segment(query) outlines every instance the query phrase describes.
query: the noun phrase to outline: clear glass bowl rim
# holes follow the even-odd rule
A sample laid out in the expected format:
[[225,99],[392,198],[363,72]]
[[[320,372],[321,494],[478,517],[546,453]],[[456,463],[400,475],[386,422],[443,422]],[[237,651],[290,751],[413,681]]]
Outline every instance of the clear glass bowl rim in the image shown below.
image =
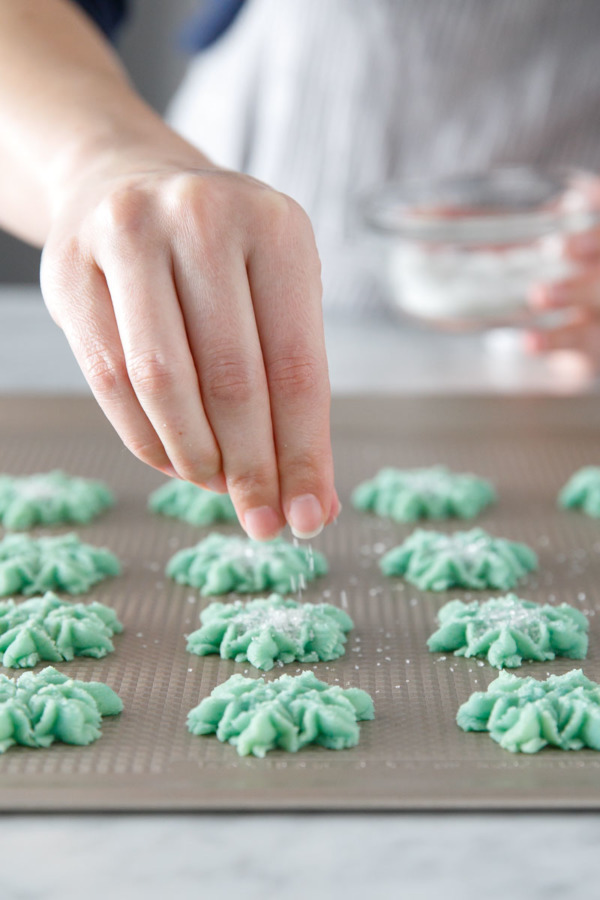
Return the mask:
[[[481,243],[513,243],[535,239],[554,234],[559,235],[587,230],[600,222],[600,176],[584,169],[568,166],[515,166],[468,172],[460,175],[437,178],[415,178],[402,181],[392,181],[366,191],[358,199],[362,218],[368,227],[379,233],[424,242],[440,242],[474,244]],[[489,183],[529,178],[546,179],[563,185],[562,197],[571,196],[571,207],[551,207],[540,205],[479,215],[473,213],[455,218],[415,213],[417,202],[422,210],[427,205],[442,204],[442,196],[454,187]],[[585,186],[591,182],[595,184],[595,192],[591,189],[586,195]],[[436,202],[436,191],[440,198]],[[466,211],[474,208],[465,206]]]

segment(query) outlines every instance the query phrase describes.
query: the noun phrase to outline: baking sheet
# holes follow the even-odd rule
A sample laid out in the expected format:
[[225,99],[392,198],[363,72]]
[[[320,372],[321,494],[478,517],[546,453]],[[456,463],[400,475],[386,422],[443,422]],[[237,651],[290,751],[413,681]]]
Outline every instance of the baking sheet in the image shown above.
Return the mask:
[[[0,397],[0,472],[27,473],[60,467],[71,473],[105,479],[118,495],[118,506],[78,532],[84,540],[110,547],[124,561],[124,575],[93,588],[88,597],[114,606],[127,630],[115,639],[116,652],[103,660],[82,659],[57,667],[72,677],[108,682],[125,700],[123,715],[103,720],[103,738],[86,749],[57,744],[46,750],[13,748],[0,758],[0,810],[252,810],[600,808],[600,754],[589,751],[570,753],[547,749],[534,757],[507,754],[485,734],[464,734],[454,723],[457,708],[474,690],[484,690],[497,671],[473,661],[431,654],[424,648],[438,609],[449,599],[465,593],[431,594],[381,576],[377,564],[380,554],[403,539],[412,528],[353,512],[348,497],[353,486],[383,465],[420,466],[442,462],[459,471],[471,471],[492,479],[501,501],[476,521],[495,534],[530,543],[540,555],[540,573],[526,581],[519,594],[541,602],[571,602],[590,615],[590,652],[583,671],[600,681],[600,521],[555,509],[556,492],[576,467],[600,461],[600,421],[597,398],[342,398],[333,404],[333,425],[338,487],[344,508],[340,520],[312,543],[329,558],[331,573],[306,589],[304,599],[343,605],[356,622],[343,659],[315,666],[316,675],[327,682],[358,686],[373,694],[376,721],[362,724],[360,746],[343,752],[310,747],[295,755],[274,751],[263,760],[239,758],[233,747],[186,732],[187,711],[234,672],[258,675],[249,665],[186,654],[184,635],[197,627],[199,611],[209,602],[189,587],[179,586],[163,576],[164,564],[177,549],[194,544],[206,531],[146,512],[146,496],[165,479],[136,461],[124,448],[91,399]],[[563,673],[574,666],[570,660],[524,665],[517,674]],[[439,527],[448,532],[461,525],[446,523]],[[293,673],[307,667],[292,665],[284,670]]]

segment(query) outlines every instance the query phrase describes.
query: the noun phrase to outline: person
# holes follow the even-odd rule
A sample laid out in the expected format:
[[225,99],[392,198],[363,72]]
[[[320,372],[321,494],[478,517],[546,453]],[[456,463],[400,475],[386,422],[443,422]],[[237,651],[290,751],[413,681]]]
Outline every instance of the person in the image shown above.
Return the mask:
[[168,127],[135,93],[107,41],[85,11],[69,0],[0,0],[0,224],[25,240],[42,245],[41,286],[50,314],[64,332],[98,402],[128,448],[143,461],[168,474],[230,494],[243,527],[255,539],[273,538],[287,521],[297,536],[314,536],[338,514],[329,428],[329,389],[321,310],[320,263],[309,218],[295,201],[253,178],[221,168]]
[[[243,528],[255,539],[271,538],[288,522],[296,535],[313,536],[338,515],[329,429],[329,392],[321,310],[320,260],[307,207],[316,227],[325,264],[325,300],[330,304],[377,303],[351,222],[349,198],[365,183],[379,177],[447,169],[449,160],[472,167],[514,161],[576,161],[600,171],[599,71],[595,60],[600,12],[593,0],[498,0],[493,5],[477,0],[353,0],[221,0],[217,28],[198,18],[197,47],[211,46],[194,62],[167,124],[134,92],[108,40],[126,4],[119,0],[0,0],[0,225],[43,248],[40,283],[49,312],[65,334],[99,404],[127,446],[142,460],[167,474],[231,494]],[[572,243],[570,252],[590,262],[585,279],[556,286],[540,286],[534,300],[540,305],[576,306],[579,321],[539,340],[541,349],[588,339],[597,301],[600,230]],[[477,68],[477,83],[471,85],[463,74]]]

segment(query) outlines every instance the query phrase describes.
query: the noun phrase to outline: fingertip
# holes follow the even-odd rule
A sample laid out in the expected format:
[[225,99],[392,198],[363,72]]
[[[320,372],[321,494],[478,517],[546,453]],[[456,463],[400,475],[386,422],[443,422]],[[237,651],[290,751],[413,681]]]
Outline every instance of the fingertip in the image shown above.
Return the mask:
[[267,541],[276,537],[282,529],[282,523],[279,515],[272,507],[266,506],[262,506],[249,509],[241,516],[241,522],[249,537],[258,541]]
[[294,537],[301,539],[311,539],[321,533],[325,524],[325,518],[321,504],[315,495],[307,493],[293,498],[289,505],[287,519]]
[[227,493],[227,482],[222,471],[205,482],[204,486],[208,490],[216,493],[223,494]]

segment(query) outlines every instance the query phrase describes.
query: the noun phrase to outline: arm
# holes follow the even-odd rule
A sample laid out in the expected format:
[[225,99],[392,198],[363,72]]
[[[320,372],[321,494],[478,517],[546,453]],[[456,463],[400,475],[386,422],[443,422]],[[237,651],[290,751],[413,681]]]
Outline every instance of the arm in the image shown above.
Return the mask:
[[135,93],[107,43],[79,9],[67,0],[0,0],[0,222],[6,229],[44,247],[41,275],[42,291],[52,317],[63,330],[99,403],[127,446],[145,462],[165,472],[218,490],[228,487],[242,523],[254,537],[271,537],[288,521],[302,536],[317,531],[337,514],[329,433],[329,394],[320,305],[320,268],[310,222],[294,201],[249,177],[220,169],[172,131]]

